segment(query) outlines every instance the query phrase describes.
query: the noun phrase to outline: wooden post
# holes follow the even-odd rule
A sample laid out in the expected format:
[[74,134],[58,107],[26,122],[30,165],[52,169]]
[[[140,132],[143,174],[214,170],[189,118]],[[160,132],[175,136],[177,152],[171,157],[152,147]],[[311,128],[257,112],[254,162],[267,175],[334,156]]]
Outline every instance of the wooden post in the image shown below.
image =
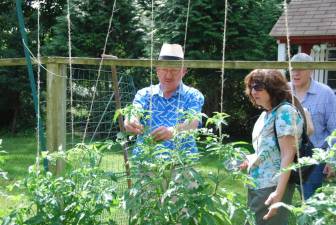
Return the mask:
[[[325,61],[329,60],[327,58],[327,44],[321,44],[320,47],[321,48],[321,52],[320,61]],[[326,84],[327,86],[328,84],[328,74],[326,70],[320,70],[320,73],[322,77],[322,83]]]
[[286,44],[284,43],[279,43],[278,41],[278,51],[277,60],[280,61],[286,61]]
[[[46,125],[47,129],[47,148],[49,152],[64,151],[66,150],[66,79],[66,64],[47,64],[47,121]],[[59,177],[64,168],[64,164],[63,160],[57,160],[56,167],[49,168],[55,175]]]
[[[114,95],[116,103],[116,111],[119,109],[121,109],[121,100],[119,88],[119,83],[117,73],[116,66],[111,66],[112,80],[112,86],[114,91]],[[123,147],[123,151],[125,167],[127,177],[128,188],[131,188],[130,169],[130,167],[128,157],[128,151],[127,144],[126,144],[121,147]],[[123,117],[120,115],[118,118],[118,122],[119,128],[121,132],[125,132],[123,121]],[[108,55],[102,55],[102,57],[107,58],[117,59],[117,57],[116,56]]]
[[[286,54],[287,56],[286,51],[286,44],[284,43],[280,43],[278,40],[278,51],[277,60],[281,62],[286,61],[286,57],[287,59]],[[282,69],[283,70],[280,70],[283,75],[285,76],[286,71]]]

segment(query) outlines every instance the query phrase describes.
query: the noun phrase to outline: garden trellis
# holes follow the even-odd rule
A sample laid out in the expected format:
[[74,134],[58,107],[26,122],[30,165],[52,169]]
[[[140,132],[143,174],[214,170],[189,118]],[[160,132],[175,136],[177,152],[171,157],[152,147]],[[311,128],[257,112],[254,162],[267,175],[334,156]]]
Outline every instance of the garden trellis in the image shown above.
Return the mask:
[[[115,92],[113,88],[112,73],[111,68],[102,69],[100,73],[100,79],[96,91],[93,90],[97,75],[97,68],[88,68],[72,67],[72,88],[67,84],[67,96],[70,96],[71,89],[73,98],[67,98],[67,115],[66,119],[67,129],[67,136],[71,140],[67,141],[67,145],[73,146],[77,143],[72,139],[77,139],[78,142],[83,136],[86,128],[86,139],[90,141],[111,139],[115,138],[118,129],[111,119],[113,117],[116,110]],[[124,107],[128,104],[130,104],[135,93],[135,89],[132,78],[133,77],[125,75],[126,76],[120,76],[118,83],[120,90],[122,107]],[[97,97],[93,103],[92,117],[87,126],[86,123],[93,94]],[[69,66],[66,70],[70,70]],[[77,138],[70,138],[74,136]]]
[[[111,82],[109,77],[112,72],[108,67],[147,67],[151,68],[151,78],[153,73],[152,68],[157,65],[164,66],[178,66],[190,68],[216,68],[222,70],[222,93],[224,82],[224,69],[232,69],[273,68],[283,69],[288,68],[288,62],[241,62],[237,61],[233,62],[225,61],[225,51],[223,51],[223,59],[220,61],[201,61],[185,60],[181,62],[177,61],[158,61],[154,60],[151,54],[151,60],[106,59],[75,58],[71,56],[71,40],[69,37],[69,58],[42,58],[38,57],[35,63],[39,65],[47,64],[48,82],[50,89],[48,87],[48,101],[49,107],[47,119],[47,133],[52,133],[57,132],[56,136],[48,136],[48,150],[57,151],[61,145],[65,145],[65,133],[71,133],[71,140],[76,139],[74,134],[80,133],[75,118],[82,117],[81,121],[85,121],[85,117],[89,118],[85,124],[85,128],[82,142],[85,142],[86,136],[90,139],[99,134],[99,131],[108,119],[105,117],[110,117],[115,108],[109,104],[112,91],[108,91],[111,87]],[[315,62],[313,63],[293,63],[293,68],[310,68],[321,69],[336,68],[335,62]],[[91,106],[85,109],[77,108],[75,95],[84,95],[91,98]],[[134,92],[132,85],[126,87],[121,85],[128,85],[132,82],[123,80],[128,78],[120,78],[120,90],[124,87],[128,96],[126,102],[130,102],[131,97]],[[10,65],[23,64],[22,60],[1,60],[0,65],[12,64]],[[109,139],[110,136],[111,123],[106,122],[108,131],[103,131]],[[101,92],[106,94],[100,94],[100,90],[94,86],[96,80],[97,86],[106,86]],[[71,96],[68,102],[64,101],[65,98],[58,98],[61,96],[68,96],[66,89]],[[88,86],[93,88],[93,90],[80,83],[80,79],[84,83],[92,82]],[[87,65],[94,65],[100,68],[87,69]],[[225,49],[225,31],[223,37],[223,49]],[[96,111],[106,115],[95,115]],[[88,106],[90,101],[82,104]],[[53,97],[53,93],[61,93]],[[81,79],[80,76],[85,76],[85,79]],[[85,65],[83,68],[77,65]],[[70,121],[66,127],[66,121]],[[186,32],[188,26],[186,21]],[[77,82],[75,76],[79,77]],[[153,46],[150,51],[153,53]],[[69,81],[69,88],[66,81]],[[94,77],[89,79],[87,76]],[[70,116],[66,117],[67,112]],[[99,102],[105,102],[100,105]],[[55,110],[49,110],[54,107]],[[191,4],[189,0],[188,6]],[[187,40],[185,33],[185,41]],[[70,22],[70,15],[68,17]],[[25,44],[25,51],[27,47]],[[37,117],[40,118],[39,113]],[[69,120],[64,118],[71,118]]]

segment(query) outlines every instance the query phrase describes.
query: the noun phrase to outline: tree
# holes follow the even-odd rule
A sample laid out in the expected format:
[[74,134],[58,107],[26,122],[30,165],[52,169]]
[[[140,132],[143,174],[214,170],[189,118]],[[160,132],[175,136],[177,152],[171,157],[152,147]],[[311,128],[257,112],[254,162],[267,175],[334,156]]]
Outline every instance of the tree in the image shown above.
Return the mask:
[[[96,1],[77,1],[71,1],[72,36],[73,56],[84,56],[99,57],[103,48],[109,20],[112,11],[113,1],[106,1],[102,0]],[[9,121],[8,123],[0,124],[1,127],[10,125],[13,132],[18,128],[31,127],[35,125],[35,117],[29,83],[27,76],[25,67],[1,69],[0,84],[1,89],[0,106],[1,106],[0,113],[4,121]],[[66,0],[47,0],[41,1],[40,12],[40,37],[42,49],[42,55],[57,55],[68,56],[68,45],[66,12],[67,10]],[[107,53],[111,53],[123,58],[129,58],[138,56],[141,52],[143,47],[141,44],[141,31],[136,26],[135,13],[132,7],[131,1],[123,0],[125,1],[117,1],[117,6],[114,15],[112,29],[107,47]],[[0,4],[0,24],[1,28],[0,33],[1,38],[0,43],[0,58],[5,58],[24,57],[23,48],[20,35],[18,29],[15,7],[15,1],[4,0]],[[23,1],[23,7],[26,29],[29,41],[28,46],[33,55],[37,56],[37,1]],[[45,71],[42,71],[41,82],[45,85]]]
[[[98,0],[75,0],[71,2],[71,12],[70,10],[71,25],[72,55],[84,57],[99,57],[103,53],[103,49],[107,32],[108,32],[109,22],[112,12],[114,1]],[[139,56],[141,54],[143,47],[141,40],[142,31],[138,27],[132,1],[126,0],[121,1],[117,1],[115,10],[113,14],[113,19],[108,42],[106,48],[106,53],[115,55],[121,58],[130,58]],[[48,55],[55,55],[68,56],[68,28],[66,14],[66,8],[64,8],[62,15],[58,16],[56,25],[52,29],[51,35],[48,37],[44,52]]]
[[[0,113],[4,122],[0,124],[1,127],[10,127],[11,132],[15,132],[21,128],[31,128],[35,123],[35,117],[29,82],[27,75],[27,69],[24,67],[16,67],[14,68],[1,68],[0,73],[0,88],[1,92],[0,97]],[[0,58],[13,58],[24,57],[24,53],[16,15],[16,8],[15,1],[7,0],[3,0],[0,4],[0,38]],[[41,2],[41,15],[40,20],[41,22],[40,37],[42,44],[44,39],[49,35],[50,29],[55,22],[55,18],[61,12],[63,4],[66,0],[46,0]],[[36,56],[37,54],[37,17],[36,2],[30,1],[24,1],[22,6],[24,13],[26,30],[29,39],[27,45],[32,53]]]
[[[16,67],[14,68],[1,68],[0,73],[0,113],[2,120],[1,127],[10,127],[11,132],[14,133],[18,127],[24,124],[28,124],[32,125],[33,108],[29,93],[29,83],[25,72],[25,68],[21,67]],[[1,11],[0,12],[0,35],[1,38],[0,43],[0,58],[23,57],[23,48],[20,35],[18,29],[15,7],[15,1],[4,0],[0,4]]]

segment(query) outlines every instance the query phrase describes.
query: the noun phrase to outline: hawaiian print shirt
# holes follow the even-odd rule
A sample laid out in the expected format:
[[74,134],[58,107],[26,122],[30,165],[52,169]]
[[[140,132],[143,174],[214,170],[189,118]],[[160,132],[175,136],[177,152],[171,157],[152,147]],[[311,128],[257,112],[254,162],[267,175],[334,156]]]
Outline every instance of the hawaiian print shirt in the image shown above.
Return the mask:
[[[133,101],[133,105],[138,106],[146,110],[150,110],[150,103],[152,100],[152,108],[151,119],[143,120],[140,122],[146,127],[150,127],[150,129],[147,133],[152,131],[161,126],[169,127],[173,127],[180,123],[183,123],[183,115],[181,111],[187,111],[191,110],[197,113],[201,112],[202,107],[204,103],[204,97],[201,92],[196,89],[189,87],[185,85],[181,82],[175,93],[169,98],[165,98],[159,84],[139,90],[135,96]],[[187,139],[181,140],[182,145],[180,149],[187,149],[191,153],[197,152],[196,144],[194,139],[190,138],[185,138]],[[170,140],[167,140],[162,143],[164,147],[171,149],[175,149],[177,144]],[[141,143],[143,140],[142,135],[137,136],[137,143]],[[134,154],[138,154],[139,148],[136,147],[133,151]]]
[[[271,187],[277,185],[281,162],[280,151],[277,147],[274,131],[274,119],[275,121],[277,134],[278,138],[288,135],[300,137],[298,139],[298,143],[301,143],[301,137],[303,129],[303,119],[293,106],[287,103],[283,103],[268,113],[265,110],[260,116],[255,124],[252,135],[253,140],[252,140],[256,155],[255,159],[250,168],[249,173],[254,179],[256,186],[250,188],[257,189]],[[294,120],[296,124],[295,127]]]

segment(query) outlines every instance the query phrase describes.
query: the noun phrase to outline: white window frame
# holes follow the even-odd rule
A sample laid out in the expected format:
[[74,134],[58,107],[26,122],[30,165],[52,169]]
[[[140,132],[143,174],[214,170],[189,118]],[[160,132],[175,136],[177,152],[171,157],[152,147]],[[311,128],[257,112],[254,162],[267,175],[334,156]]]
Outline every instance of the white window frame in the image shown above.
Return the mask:
[[[336,54],[336,47],[328,47],[327,50],[326,61],[336,61],[336,57],[331,59],[330,57],[329,59],[329,52],[331,51],[335,51]],[[328,86],[329,84],[329,79],[328,75],[329,71],[328,69],[326,72],[326,82]],[[336,87],[335,87],[333,89],[336,93]],[[332,71],[334,71],[333,69]]]

